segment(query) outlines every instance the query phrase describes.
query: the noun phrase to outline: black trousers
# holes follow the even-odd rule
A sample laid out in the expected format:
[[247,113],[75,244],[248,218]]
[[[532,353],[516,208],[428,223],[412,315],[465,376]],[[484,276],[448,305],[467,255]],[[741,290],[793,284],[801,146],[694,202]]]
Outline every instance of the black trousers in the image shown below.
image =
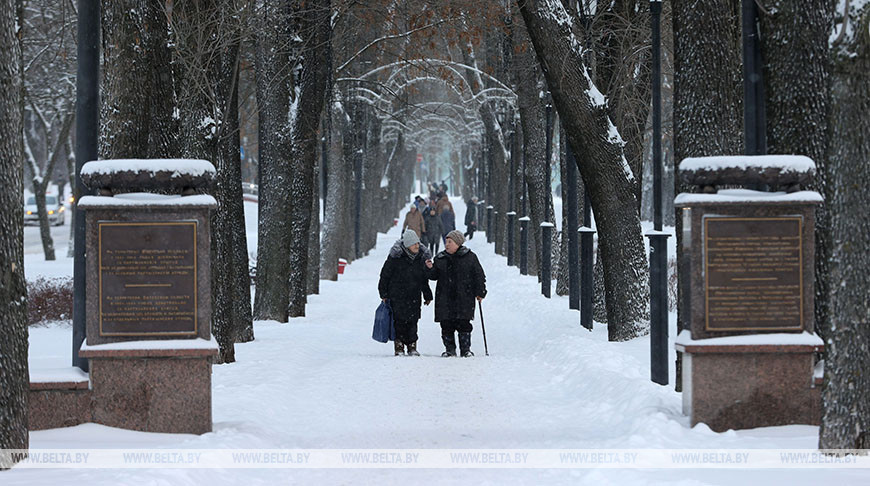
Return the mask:
[[469,320],[445,320],[440,323],[442,331],[442,336],[447,336],[452,338],[454,332],[465,332],[469,333],[472,332],[473,326]]
[[394,320],[394,322],[396,333],[396,340],[404,344],[415,343],[418,339],[418,320],[410,320],[404,321]]
[[429,242],[429,248],[433,258],[438,254],[440,243],[440,238],[436,235],[431,235]]
[[469,240],[473,238],[474,233],[476,230],[476,224],[474,223],[470,223],[472,224],[467,225],[467,230],[464,236],[466,236]]

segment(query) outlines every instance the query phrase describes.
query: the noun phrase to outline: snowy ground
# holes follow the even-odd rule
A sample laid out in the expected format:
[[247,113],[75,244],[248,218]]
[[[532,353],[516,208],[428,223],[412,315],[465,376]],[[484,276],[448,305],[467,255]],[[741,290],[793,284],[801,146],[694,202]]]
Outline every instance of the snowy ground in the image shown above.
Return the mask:
[[[368,256],[351,264],[337,282],[321,282],[321,295],[311,296],[306,316],[288,323],[256,322],[256,341],[236,346],[236,364],[214,366],[213,395],[214,432],[201,436],[137,433],[92,424],[31,433],[31,448],[163,448],[176,449],[255,448],[284,449],[726,449],[816,449],[818,427],[793,426],[715,433],[702,424],[691,429],[681,411],[681,399],[672,386],[662,387],[649,382],[648,338],[625,343],[608,343],[606,328],[598,323],[593,333],[579,327],[579,313],[568,310],[567,298],[544,299],[535,277],[524,277],[493,252],[481,232],[467,244],[480,258],[487,275],[488,296],[483,302],[490,356],[485,358],[479,320],[474,320],[473,359],[442,359],[439,326],[433,322],[432,307],[425,307],[419,326],[421,358],[392,357],[391,344],[379,344],[370,338],[374,311],[378,303],[377,276],[388,250],[399,234],[397,227],[379,236],[377,248]],[[450,484],[759,484],[817,485],[821,483],[870,484],[870,470],[816,469],[574,469],[163,469],[61,470],[16,468],[0,475],[3,485],[36,484],[264,484],[283,483],[370,484],[427,483]],[[70,329],[62,326],[31,329],[30,365],[35,369],[69,365]],[[48,275],[72,272],[68,260],[36,267],[32,254],[26,261]],[[255,204],[245,203],[250,235],[255,236]],[[454,200],[458,221],[463,221],[464,203]]]

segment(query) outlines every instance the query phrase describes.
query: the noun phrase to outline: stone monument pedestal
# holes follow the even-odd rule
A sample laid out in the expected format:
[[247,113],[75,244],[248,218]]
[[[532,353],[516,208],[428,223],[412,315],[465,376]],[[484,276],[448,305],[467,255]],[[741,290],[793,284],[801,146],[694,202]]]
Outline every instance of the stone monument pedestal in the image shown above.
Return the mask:
[[212,431],[211,382],[211,361],[220,351],[214,338],[208,341],[201,339],[161,341],[135,341],[82,347],[79,354],[90,361],[90,378],[93,391],[92,421],[105,425],[133,430],[152,432],[202,434]]
[[747,339],[743,336],[694,340],[686,330],[676,338],[675,347],[683,356],[682,378],[683,382],[683,412],[690,417],[692,426],[703,422],[716,432],[732,429],[745,429],[766,426],[797,424],[819,425],[821,416],[821,403],[820,390],[814,380],[815,353],[823,349],[822,339],[810,334],[767,334]]
[[214,198],[201,192],[206,190],[215,171],[210,162],[199,160],[107,160],[86,163],[82,170],[82,181],[101,195],[81,197],[77,206],[86,213],[86,341],[78,356],[88,359],[90,367],[91,421],[105,425],[148,432],[203,434],[212,430],[211,382],[211,363],[220,350],[211,333],[210,212],[217,206]]
[[[691,424],[705,423],[715,431],[792,424],[819,424],[821,400],[814,378],[815,354],[823,349],[823,341],[814,334],[814,211],[823,198],[816,192],[798,190],[812,179],[815,167],[809,158],[797,156],[740,156],[686,159],[679,165],[682,181],[699,186],[704,193],[682,193],[675,199],[675,206],[682,209],[682,253],[677,265],[681,291],[681,313],[688,328],[681,331],[674,344],[682,356],[683,412],[690,416]],[[716,190],[717,185],[762,184],[787,191],[776,192],[735,189]]]

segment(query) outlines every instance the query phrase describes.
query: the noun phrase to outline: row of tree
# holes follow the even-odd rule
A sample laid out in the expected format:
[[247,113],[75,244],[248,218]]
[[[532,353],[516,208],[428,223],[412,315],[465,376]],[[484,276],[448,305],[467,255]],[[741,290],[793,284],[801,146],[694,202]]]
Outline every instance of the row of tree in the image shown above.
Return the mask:
[[[596,216],[603,309],[610,340],[627,340],[648,332],[647,265],[640,228],[644,142],[649,122],[649,18],[647,1],[592,2],[563,0],[477,1],[378,0],[364,3],[340,0],[175,0],[171,2],[123,0],[103,4],[101,158],[191,157],[211,160],[216,167],[213,261],[214,332],[221,347],[221,362],[234,361],[233,343],[253,339],[252,318],[281,321],[304,315],[307,295],[317,292],[319,278],[335,279],[336,260],[363,257],[407,200],[413,181],[415,153],[434,146],[448,146],[462,197],[481,196],[496,211],[493,232],[498,253],[507,251],[507,213],[526,207],[534,228],[555,218],[546,185],[549,162],[568,163],[563,151],[569,146]],[[859,269],[867,269],[867,217],[858,212],[867,175],[868,145],[867,2],[852,0],[836,15],[824,0],[799,8],[788,1],[770,1],[760,18],[768,111],[767,140],[771,153],[806,153],[820,165],[818,186],[832,210],[819,213],[817,323],[829,342],[822,447],[866,447],[868,424],[868,329]],[[672,25],[673,50],[664,57],[673,67],[673,158],[742,152],[739,0],[667,2],[664,25]],[[22,102],[30,93],[20,81],[39,61],[24,63],[21,48],[32,22],[24,21],[33,2],[4,0],[0,37],[2,83],[3,177],[9,188],[21,188],[19,162],[38,137],[44,149],[30,152],[35,194],[52,160],[68,159],[69,103]],[[21,446],[27,329],[14,318],[22,309],[21,231],[4,233],[2,303],[10,318],[0,351],[4,405],[0,418],[0,447]],[[251,306],[241,190],[240,125],[255,124],[258,142],[259,223],[255,299]],[[3,223],[20,229],[20,189],[3,206]],[[547,106],[556,108],[559,147],[548,161]],[[30,124],[51,135],[22,135],[25,110]],[[240,94],[251,92],[256,106],[247,119]],[[72,2],[44,0],[55,15]],[[541,245],[539,232],[534,231],[532,256]]]

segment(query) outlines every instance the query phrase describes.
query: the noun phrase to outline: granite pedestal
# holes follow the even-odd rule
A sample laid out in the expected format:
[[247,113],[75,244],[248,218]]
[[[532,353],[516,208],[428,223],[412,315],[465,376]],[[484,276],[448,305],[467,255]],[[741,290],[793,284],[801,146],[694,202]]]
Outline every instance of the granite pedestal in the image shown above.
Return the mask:
[[[690,416],[692,425],[704,423],[716,431],[790,424],[818,424],[820,420],[820,392],[814,379],[817,353],[823,349],[823,341],[814,334],[814,210],[823,200],[817,192],[795,190],[797,186],[810,180],[815,166],[805,157],[723,157],[685,160],[687,182],[703,185],[707,193],[680,194],[675,201],[683,216],[682,251],[678,266],[683,298],[681,310],[689,327],[678,335],[675,344],[683,358],[682,371],[683,412]],[[761,182],[787,188],[792,192],[772,192],[738,189],[711,191],[711,185]]]

